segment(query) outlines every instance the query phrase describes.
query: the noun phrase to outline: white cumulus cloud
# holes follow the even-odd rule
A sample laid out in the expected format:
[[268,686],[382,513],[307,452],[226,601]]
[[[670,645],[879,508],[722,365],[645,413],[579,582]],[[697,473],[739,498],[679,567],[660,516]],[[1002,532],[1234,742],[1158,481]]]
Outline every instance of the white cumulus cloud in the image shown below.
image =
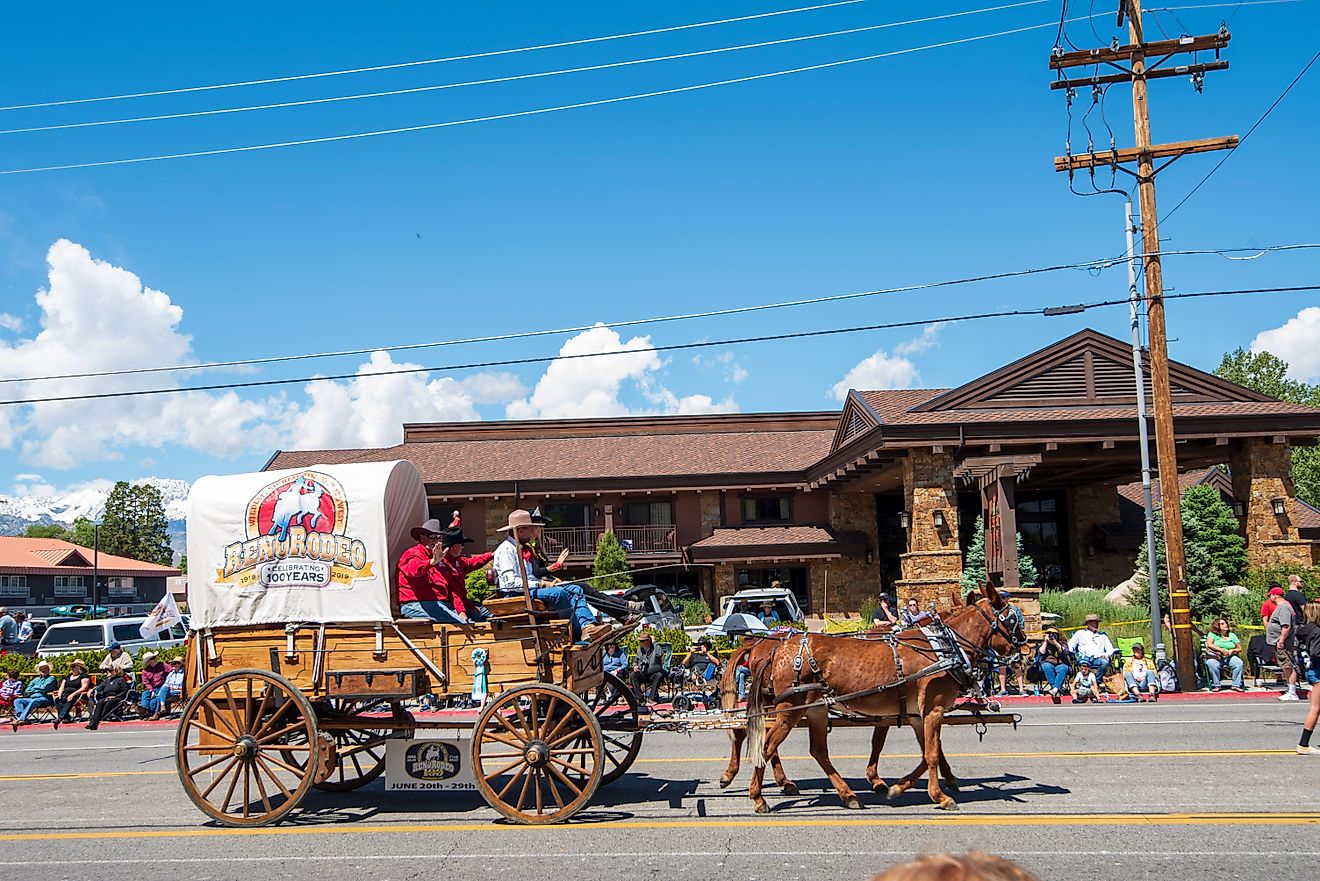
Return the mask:
[[1304,308],[1280,327],[1262,332],[1255,337],[1250,346],[1252,352],[1266,351],[1287,362],[1289,366],[1288,375],[1290,379],[1305,381],[1320,379],[1320,307],[1313,306]]
[[0,329],[2,329],[17,333],[23,329],[23,321],[17,316],[6,313],[0,313]]
[[[703,394],[679,396],[661,384],[657,376],[664,365],[648,336],[638,336],[624,341],[617,332],[601,323],[568,339],[528,397],[511,402],[505,409],[509,419],[584,418],[655,414],[682,415],[719,412],[737,412],[738,406],[731,396],[719,401]],[[619,397],[626,390],[636,390],[649,405],[633,409]],[[608,353],[610,357],[585,357]]]
[[830,388],[829,393],[836,400],[844,401],[850,389],[869,390],[914,388],[920,379],[918,368],[907,356],[921,353],[936,345],[941,324],[932,324],[925,327],[920,336],[903,342],[894,347],[891,353],[880,349],[858,363],[847,372],[842,379]]

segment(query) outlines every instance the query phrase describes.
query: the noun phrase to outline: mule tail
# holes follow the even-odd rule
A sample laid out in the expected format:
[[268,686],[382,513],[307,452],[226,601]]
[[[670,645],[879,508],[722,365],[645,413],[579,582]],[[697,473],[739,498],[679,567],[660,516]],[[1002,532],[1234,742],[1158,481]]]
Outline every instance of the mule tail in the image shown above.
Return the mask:
[[755,768],[762,770],[765,766],[766,721],[765,678],[774,665],[767,663],[756,666],[750,671],[746,711],[748,736],[747,745],[749,757],[754,763]]

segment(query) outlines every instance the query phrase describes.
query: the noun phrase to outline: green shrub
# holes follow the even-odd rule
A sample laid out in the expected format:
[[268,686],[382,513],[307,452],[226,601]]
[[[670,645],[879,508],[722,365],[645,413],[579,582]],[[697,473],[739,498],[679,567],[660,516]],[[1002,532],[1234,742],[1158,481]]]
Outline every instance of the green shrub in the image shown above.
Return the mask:
[[[651,635],[656,644],[666,643],[671,645],[676,656],[681,656],[689,651],[692,641],[687,632],[679,627],[660,630],[651,629],[644,631]],[[638,645],[638,631],[634,631],[621,639],[619,645],[628,651],[630,659],[635,659]]]
[[1260,609],[1266,598],[1266,589],[1250,590],[1247,594],[1237,595],[1224,595],[1226,609],[1225,616],[1229,618],[1231,627],[1240,628],[1244,626],[1260,626]]
[[1132,620],[1149,616],[1148,607],[1111,603],[1105,600],[1106,592],[1098,589],[1079,589],[1066,592],[1052,591],[1042,591],[1040,595],[1041,611],[1060,615],[1059,627],[1080,626],[1088,614],[1097,613],[1103,622]]
[[[1253,568],[1248,570],[1246,577],[1242,583],[1252,591],[1261,593],[1263,599],[1269,587],[1274,584],[1288,588],[1288,575],[1295,574],[1301,576],[1303,593],[1310,599],[1320,595],[1320,569],[1313,567],[1280,566]],[[1259,603],[1256,611],[1259,612]]]
[[[46,659],[51,665],[53,675],[60,676],[68,674],[72,660],[79,659],[86,664],[89,673],[96,674],[102,661],[109,652],[105,650],[89,650],[54,656]],[[42,659],[13,653],[2,653],[0,657],[0,674],[14,669],[25,677],[35,675],[37,662]],[[164,648],[150,649],[142,648],[138,654],[153,649],[161,661],[167,663],[175,657],[183,657],[186,653],[186,647],[182,645]],[[135,663],[134,669],[141,671],[141,660]]]
[[468,574],[465,578],[465,585],[469,598],[478,603],[482,603],[495,593],[494,587],[488,583],[486,576],[486,569],[483,567]]
[[626,552],[612,531],[607,531],[602,534],[597,546],[597,551],[593,564],[593,577],[595,581],[595,588],[603,592],[629,589],[634,585],[628,569]]
[[674,601],[680,613],[684,626],[697,626],[705,624],[710,620],[712,613],[710,606],[704,599],[696,598],[679,598]]

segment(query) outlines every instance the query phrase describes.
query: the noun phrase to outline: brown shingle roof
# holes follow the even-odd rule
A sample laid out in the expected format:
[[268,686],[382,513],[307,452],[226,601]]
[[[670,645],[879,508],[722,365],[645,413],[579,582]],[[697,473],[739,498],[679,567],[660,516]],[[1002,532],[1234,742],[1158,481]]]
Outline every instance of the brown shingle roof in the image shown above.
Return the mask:
[[696,477],[724,474],[764,474],[802,471],[828,453],[834,431],[830,429],[776,431],[684,433],[596,437],[584,436],[507,439],[498,438],[414,443],[374,450],[306,451],[279,452],[267,466],[272,469],[406,458],[414,463],[428,483],[474,483],[569,479]]
[[[998,409],[970,409],[911,412],[894,410],[886,420],[889,425],[911,425],[1055,421],[1077,421],[1126,419],[1133,418],[1134,408],[1130,406],[1068,406],[1064,407],[1022,407]],[[1175,403],[1173,407],[1174,417],[1233,417],[1301,414],[1315,416],[1319,411],[1304,406],[1275,401]],[[878,393],[868,392],[862,394],[871,395]]]
[[[50,574],[59,573],[90,574],[94,551],[68,542],[56,539],[0,536],[0,571],[15,574]],[[101,552],[97,560],[102,575],[148,576],[170,577],[181,574],[178,569]],[[89,565],[60,565],[60,561],[75,552],[85,558]]]
[[[1180,495],[1191,487],[1206,483],[1216,483],[1221,480],[1228,481],[1227,475],[1219,476],[1223,473],[1216,466],[1209,469],[1187,471],[1179,474],[1179,489]],[[1141,482],[1137,481],[1119,486],[1117,490],[1121,497],[1139,507],[1143,507],[1143,495]],[[1151,482],[1153,506],[1159,507],[1161,501],[1160,479],[1156,476]],[[1231,483],[1228,490],[1231,492]]]
[[828,527],[805,525],[716,528],[711,535],[689,546],[688,550],[693,559],[716,560],[731,556],[753,558],[764,555],[801,556],[826,556],[859,555],[865,550],[865,537],[859,532],[836,532]]

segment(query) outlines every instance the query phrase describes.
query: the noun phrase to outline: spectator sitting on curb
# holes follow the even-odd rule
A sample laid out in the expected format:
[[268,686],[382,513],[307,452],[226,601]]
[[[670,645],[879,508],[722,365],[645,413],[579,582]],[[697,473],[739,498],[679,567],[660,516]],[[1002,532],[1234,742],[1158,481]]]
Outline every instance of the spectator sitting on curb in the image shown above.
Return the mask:
[[1157,701],[1160,693],[1159,683],[1154,669],[1149,660],[1144,657],[1144,646],[1140,643],[1134,643],[1132,647],[1132,657],[1124,664],[1124,678],[1129,694],[1137,701]]
[[1072,703],[1084,703],[1090,701],[1098,703],[1107,701],[1105,695],[1101,692],[1099,682],[1093,668],[1086,666],[1079,666],[1072,685],[1073,696]]
[[72,721],[71,712],[78,702],[91,691],[92,685],[91,677],[87,674],[85,661],[75,658],[70,663],[70,671],[62,680],[54,698],[56,709],[56,718],[53,725],[57,730],[60,724]]
[[170,668],[161,687],[158,691],[159,696],[158,709],[150,718],[157,721],[163,714],[169,712],[169,704],[181,696],[184,684],[185,672],[183,658],[175,657],[170,663]]
[[138,713],[140,717],[150,716],[158,719],[162,709],[160,692],[163,687],[169,671],[165,664],[159,661],[155,651],[147,651],[141,657],[142,662],[141,681],[143,686]]
[[36,664],[37,675],[29,680],[22,697],[17,698],[14,703],[15,717],[12,727],[15,732],[20,725],[30,724],[28,718],[32,710],[53,705],[52,695],[58,687],[58,679],[51,674],[51,665],[43,659]]
[[1076,632],[1068,642],[1068,649],[1074,656],[1079,667],[1087,667],[1102,677],[1108,669],[1116,649],[1105,632],[1099,630],[1100,616],[1093,613],[1086,616],[1083,629]]

